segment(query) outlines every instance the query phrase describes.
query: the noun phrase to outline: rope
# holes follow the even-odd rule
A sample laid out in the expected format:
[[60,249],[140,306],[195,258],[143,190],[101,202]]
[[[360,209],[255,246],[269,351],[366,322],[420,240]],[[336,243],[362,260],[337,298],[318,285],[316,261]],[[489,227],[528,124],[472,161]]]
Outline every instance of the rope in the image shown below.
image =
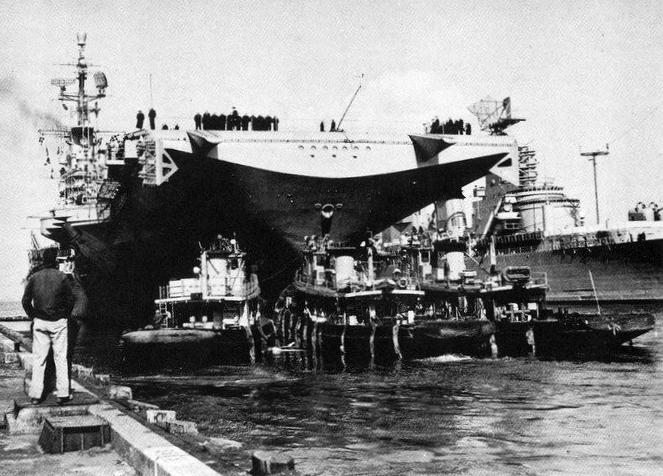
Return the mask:
[[289,265],[293,264],[299,261],[299,258],[294,258],[291,260],[279,270],[276,271],[276,272],[269,276],[262,279],[261,278],[262,283],[265,283],[273,279],[277,276],[287,271],[288,271]]

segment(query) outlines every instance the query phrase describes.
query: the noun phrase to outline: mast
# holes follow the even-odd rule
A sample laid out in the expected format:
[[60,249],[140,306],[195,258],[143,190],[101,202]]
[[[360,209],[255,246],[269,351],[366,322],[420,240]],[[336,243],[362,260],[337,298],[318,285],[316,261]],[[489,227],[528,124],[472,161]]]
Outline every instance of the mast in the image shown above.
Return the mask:
[[153,91],[152,74],[150,73],[149,77],[149,81],[150,99],[150,107],[152,110],[153,106]]
[[[77,79],[53,78],[50,83],[60,87],[60,94],[58,99],[63,102],[63,107],[67,109],[65,102],[76,102],[77,122],[77,126],[87,126],[89,122],[89,102],[105,97],[105,89],[107,86],[107,80],[105,74],[97,71],[94,75],[97,90],[97,94],[87,94],[85,90],[87,75],[89,66],[85,57],[85,51],[87,33],[77,33],[77,41],[79,49],[79,54],[77,63],[71,65],[76,67],[77,71]],[[66,87],[78,81],[78,88],[77,92],[68,92]],[[99,109],[96,105],[92,111],[98,114]]]
[[[96,93],[86,92],[88,73],[89,64],[85,56],[87,33],[77,33],[78,57],[76,63],[68,63],[64,65],[76,67],[75,77],[52,78],[50,83],[60,88],[58,99],[65,110],[69,109],[66,102],[75,103],[76,124],[66,130],[60,129],[53,131],[41,131],[42,135],[46,134],[56,136],[62,142],[69,144],[65,151],[58,143],[58,164],[62,166],[59,178],[60,195],[63,206],[88,208],[96,204],[99,191],[103,181],[107,178],[104,160],[108,158],[101,155],[98,149],[101,139],[97,140],[95,128],[90,125],[90,113],[98,114],[100,109],[96,100],[105,97],[107,82],[105,74],[97,70],[93,75]],[[71,92],[67,89],[72,85]],[[77,83],[77,88],[72,87]]]
[[596,219],[597,225],[600,224],[599,205],[598,193],[597,180],[597,169],[596,160],[597,156],[604,156],[609,154],[607,147],[605,151],[580,152],[580,155],[583,156],[588,157],[591,162],[592,162],[593,166],[594,189],[595,193]]
[[79,56],[77,65],[78,75],[78,103],[77,107],[78,121],[78,126],[83,126],[88,124],[88,114],[85,90],[85,82],[87,75],[87,65],[84,54],[84,51],[86,43],[86,33],[78,33],[77,37],[79,49]]

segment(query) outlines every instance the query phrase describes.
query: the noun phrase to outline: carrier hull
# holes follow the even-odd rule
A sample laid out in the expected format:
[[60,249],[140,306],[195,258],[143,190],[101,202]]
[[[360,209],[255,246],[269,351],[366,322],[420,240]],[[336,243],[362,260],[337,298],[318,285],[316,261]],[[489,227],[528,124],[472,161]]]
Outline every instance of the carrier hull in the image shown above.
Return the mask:
[[428,164],[417,163],[414,158],[399,171],[349,176],[300,175],[242,164],[240,160],[227,160],[197,151],[192,152],[163,148],[178,171],[160,186],[145,186],[137,173],[126,170],[121,197],[103,220],[78,222],[50,217],[43,221],[42,233],[60,243],[71,244],[79,252],[81,276],[96,310],[107,318],[127,323],[148,316],[159,285],[179,276],[188,276],[195,265],[201,244],[210,243],[218,234],[235,235],[246,247],[258,268],[263,292],[266,297],[275,297],[290,281],[301,260],[300,247],[305,235],[327,234],[335,241],[357,243],[366,238],[367,233],[385,228],[435,200],[459,195],[463,185],[485,174],[506,156],[505,152],[440,163],[436,158]]
[[[534,273],[546,273],[550,288],[547,299],[549,303],[569,304],[582,303],[594,304],[598,298],[599,303],[651,303],[663,306],[663,239],[607,244],[589,247],[581,246],[553,249],[549,238],[548,246],[526,247],[522,251],[514,250],[496,255],[497,268],[503,269],[509,266],[529,266]],[[489,267],[483,260],[482,268],[487,271]]]

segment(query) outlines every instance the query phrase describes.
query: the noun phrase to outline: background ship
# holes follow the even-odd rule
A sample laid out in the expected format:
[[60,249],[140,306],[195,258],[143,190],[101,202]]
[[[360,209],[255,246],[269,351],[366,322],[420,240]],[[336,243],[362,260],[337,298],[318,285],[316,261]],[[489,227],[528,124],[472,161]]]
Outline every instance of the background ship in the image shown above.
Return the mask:
[[369,234],[391,225],[435,200],[461,196],[461,188],[492,170],[501,175],[512,168],[517,144],[511,137],[465,137],[438,135],[382,136],[359,135],[341,131],[325,133],[288,133],[273,131],[136,131],[126,134],[97,132],[88,122],[89,113],[100,110],[90,102],[105,96],[106,76],[95,72],[96,95],[88,95],[84,89],[88,71],[84,52],[86,36],[80,35],[77,68],[78,92],[69,94],[66,87],[76,81],[56,80],[61,89],[60,100],[77,103],[78,124],[67,131],[43,131],[44,145],[58,151],[52,159],[60,164],[60,203],[41,220],[41,234],[75,250],[77,270],[99,318],[126,324],[150,317],[158,286],[191,273],[200,249],[220,235],[237,235],[258,266],[263,293],[273,297],[289,282],[301,259],[300,244],[305,235],[323,234],[338,242],[357,243]]
[[[489,271],[491,264],[502,270],[509,266],[529,266],[533,272],[545,272],[550,288],[547,299],[549,303],[574,308],[583,308],[596,305],[653,307],[659,310],[663,304],[663,225],[660,208],[654,203],[638,205],[621,224],[607,225],[585,225],[581,216],[579,200],[567,197],[562,187],[538,180],[535,152],[527,147],[518,147],[518,181],[509,181],[491,174],[485,178],[485,185],[475,187],[472,202],[471,226],[467,229],[463,205],[454,200],[439,206],[439,216],[448,223],[447,232],[452,235],[463,235],[468,239],[471,258],[467,264],[479,271]],[[509,99],[502,102],[482,101],[472,108],[485,129],[494,134],[503,134],[506,127],[520,120],[511,118]],[[488,253],[493,239],[496,259],[492,264]]]

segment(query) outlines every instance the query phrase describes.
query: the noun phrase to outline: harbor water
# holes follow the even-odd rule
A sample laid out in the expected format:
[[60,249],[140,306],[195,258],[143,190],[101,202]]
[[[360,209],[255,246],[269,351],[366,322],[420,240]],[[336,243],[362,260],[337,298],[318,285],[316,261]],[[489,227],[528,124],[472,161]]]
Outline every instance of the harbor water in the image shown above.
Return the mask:
[[120,383],[132,386],[134,398],[176,411],[179,419],[195,421],[202,436],[241,443],[221,453],[227,474],[245,475],[251,466],[250,452],[259,449],[292,455],[299,473],[314,475],[489,475],[663,475],[663,314],[658,313],[656,330],[641,337],[608,359],[540,360],[536,358],[471,359],[459,355],[383,367],[337,372],[314,371],[302,353],[284,352],[257,366],[216,366],[194,371],[176,370],[120,377]]
[[179,418],[196,421],[202,434],[241,442],[243,447],[226,455],[242,475],[249,467],[248,452],[259,448],[292,455],[301,473],[320,475],[362,474],[371,475],[435,474],[472,475],[663,475],[663,346],[660,314],[656,331],[639,338],[633,347],[625,347],[608,360],[588,359],[545,361],[534,358],[476,359],[452,356],[372,370],[336,373],[305,371],[296,354],[282,353],[270,363],[253,367],[215,367],[190,375],[157,375],[128,378],[125,383],[133,387],[135,397],[177,411]]

